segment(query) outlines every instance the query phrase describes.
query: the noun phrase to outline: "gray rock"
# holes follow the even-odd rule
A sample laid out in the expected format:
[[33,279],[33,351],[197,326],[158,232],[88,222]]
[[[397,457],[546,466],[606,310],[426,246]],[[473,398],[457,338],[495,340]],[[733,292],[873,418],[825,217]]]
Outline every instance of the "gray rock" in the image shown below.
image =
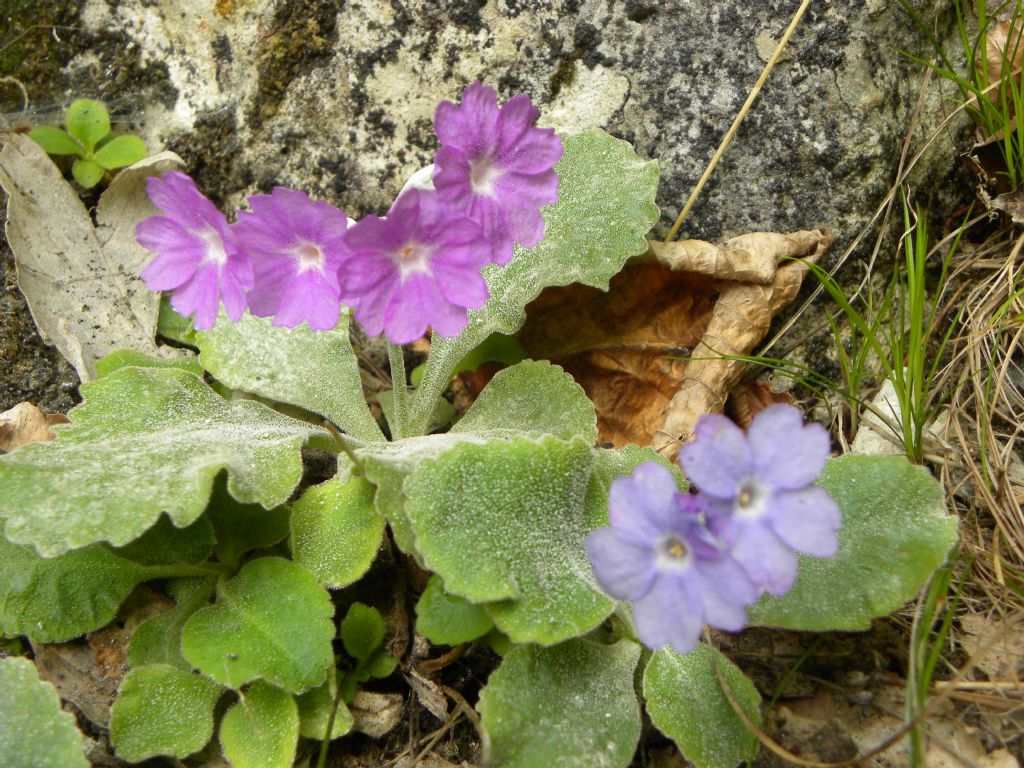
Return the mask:
[[[179,152],[206,193],[225,207],[243,206],[245,196],[283,183],[338,205],[353,217],[384,212],[408,175],[431,161],[436,147],[431,118],[438,99],[457,99],[465,85],[477,78],[497,86],[502,98],[525,90],[543,110],[543,123],[570,133],[598,126],[633,142],[640,154],[661,161],[662,233],[690,193],[799,3],[793,0],[277,0],[203,0],[86,0],[77,15],[75,36],[61,40],[59,77],[68,97],[96,94],[143,112],[139,129],[153,152],[163,147]],[[686,234],[716,240],[751,230],[783,231],[829,226],[841,249],[867,220],[892,182],[921,73],[896,48],[924,51],[924,41],[896,3],[883,0],[837,0],[813,4],[685,226]],[[930,18],[947,6],[939,0],[912,0]],[[931,182],[949,171],[948,155],[920,177]],[[923,130],[937,122],[935,106],[924,115]]]

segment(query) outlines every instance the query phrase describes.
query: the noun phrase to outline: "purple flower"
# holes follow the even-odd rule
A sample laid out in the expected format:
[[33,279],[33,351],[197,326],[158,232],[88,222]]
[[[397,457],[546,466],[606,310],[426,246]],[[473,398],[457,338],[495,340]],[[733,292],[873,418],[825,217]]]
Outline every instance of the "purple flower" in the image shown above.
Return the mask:
[[341,265],[340,275],[342,299],[354,309],[356,318],[369,335],[378,335],[383,332],[392,343],[409,343],[421,337],[429,325],[442,336],[454,336],[467,324],[467,309],[480,308],[488,299],[488,288],[479,270],[488,263],[489,247],[479,224],[444,203],[435,192],[411,189],[397,199],[384,219],[373,215],[364,217],[348,231],[345,239],[352,256]]
[[678,492],[671,472],[654,461],[639,466],[632,476],[616,478],[612,484],[609,500],[610,527],[594,530],[584,541],[598,584],[612,597],[633,602],[638,638],[651,649],[670,644],[681,654],[696,647],[705,623],[731,632],[742,629],[746,621],[744,607],[756,599],[759,592],[742,567],[729,554],[705,526],[703,502],[699,497]]
[[435,129],[441,145],[435,159],[434,186],[443,198],[481,224],[494,249],[491,260],[502,265],[512,258],[514,241],[526,248],[534,247],[543,237],[544,224],[539,208],[557,201],[558,178],[553,169],[563,152],[561,141],[552,130],[533,127],[540,113],[525,94],[517,94],[499,110],[495,89],[476,81],[464,90],[461,106],[442,100],[435,113]]
[[709,526],[730,548],[732,554],[746,569],[755,583],[777,597],[788,591],[796,578],[797,567],[796,551],[823,558],[834,555],[837,548],[836,532],[842,525],[840,508],[825,490],[813,484],[823,468],[831,447],[827,431],[817,423],[805,426],[798,409],[782,404],[767,408],[755,417],[746,435],[723,415],[704,415],[695,427],[695,439],[680,450],[680,461],[690,480],[697,485],[709,503]]
[[195,327],[201,331],[214,325],[221,299],[230,319],[237,322],[246,307],[245,291],[253,285],[253,272],[248,256],[239,248],[223,214],[199,192],[193,180],[185,174],[171,171],[161,176],[147,179],[147,191],[150,199],[165,215],[146,218],[136,226],[136,236],[139,243],[157,254],[140,275],[150,289],[156,291],[172,290],[171,305],[183,315],[194,315]]
[[342,211],[324,202],[312,202],[306,193],[276,186],[270,195],[254,195],[248,201],[252,211],[240,213],[233,232],[251,257],[256,282],[248,295],[249,311],[258,316],[275,316],[274,325],[293,327],[306,320],[312,330],[326,330],[337,326],[340,310],[339,266],[350,254],[344,240],[349,221]]

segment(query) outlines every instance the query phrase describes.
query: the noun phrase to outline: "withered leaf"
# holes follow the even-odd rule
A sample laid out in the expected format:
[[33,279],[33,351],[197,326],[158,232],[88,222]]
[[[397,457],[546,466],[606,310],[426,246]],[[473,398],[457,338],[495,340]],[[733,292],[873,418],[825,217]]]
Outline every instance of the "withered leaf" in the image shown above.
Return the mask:
[[55,436],[50,427],[57,424],[69,423],[68,418],[62,414],[47,415],[31,403],[23,402],[0,414],[0,454],[9,452],[22,445],[34,442],[43,442],[53,440]]
[[549,359],[564,367],[582,385],[597,408],[600,440],[618,446],[627,444],[650,445],[671,460],[701,414],[721,411],[730,387],[739,381],[744,365],[723,357],[750,354],[768,331],[772,316],[794,297],[808,268],[787,258],[816,260],[828,249],[832,238],[827,232],[816,230],[789,234],[751,233],[717,245],[693,240],[664,245],[655,243],[647,254],[630,262],[612,281],[608,293],[577,285],[548,289],[527,307],[528,319],[518,338],[531,357]]

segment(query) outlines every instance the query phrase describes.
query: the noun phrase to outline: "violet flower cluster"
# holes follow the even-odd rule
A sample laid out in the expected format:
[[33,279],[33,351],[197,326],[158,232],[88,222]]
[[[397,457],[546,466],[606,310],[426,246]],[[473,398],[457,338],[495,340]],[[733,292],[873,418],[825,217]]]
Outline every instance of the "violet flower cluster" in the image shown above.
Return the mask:
[[564,149],[553,130],[534,127],[539,113],[525,94],[517,94],[499,109],[496,90],[477,82],[465,89],[460,106],[446,101],[438,106],[434,122],[440,145],[430,179],[404,189],[384,217],[369,215],[355,224],[340,210],[324,202],[314,202],[303,192],[276,186],[270,195],[252,195],[234,225],[199,191],[191,178],[175,171],[147,180],[148,197],[163,214],[140,221],[136,231],[139,242],[156,254],[140,275],[153,291],[171,291],[171,305],[181,314],[193,316],[196,329],[206,330],[214,325],[222,301],[229,320],[238,321],[246,307],[255,315],[274,318],[273,324],[292,327],[306,320],[313,331],[336,327],[342,304],[350,306],[361,325],[371,335],[385,334],[391,343],[402,344],[418,339],[431,327],[442,336],[456,335],[468,322],[468,311],[483,306],[489,291],[480,270],[489,263],[505,264],[512,258],[514,243],[533,248],[544,236],[540,208],[557,201],[558,180],[554,168]]
[[639,466],[631,476],[618,478],[612,484],[609,501],[610,526],[590,532],[585,543],[599,586],[614,598],[632,602],[638,638],[651,649],[671,645],[680,654],[696,647],[705,624],[728,631],[739,631],[746,623],[745,609],[764,592],[780,597],[792,587],[797,573],[797,552],[822,558],[834,555],[838,545],[836,533],[843,523],[838,505],[825,490],[814,484],[828,457],[831,442],[825,429],[817,424],[804,425],[800,411],[789,405],[773,405],[756,416],[746,434],[723,415],[703,415],[695,428],[695,439],[680,450],[680,461],[690,481],[700,489],[696,494],[679,494],[672,472],[654,461]]

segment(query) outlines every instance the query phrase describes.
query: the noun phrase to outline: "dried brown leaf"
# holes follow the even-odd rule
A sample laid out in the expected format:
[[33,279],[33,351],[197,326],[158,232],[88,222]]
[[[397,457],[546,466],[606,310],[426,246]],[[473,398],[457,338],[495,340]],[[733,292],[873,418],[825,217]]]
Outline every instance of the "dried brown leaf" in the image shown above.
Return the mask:
[[181,164],[180,158],[166,151],[120,172],[99,199],[95,226],[80,198],[39,145],[24,135],[10,134],[0,155],[0,183],[8,194],[6,236],[15,256],[18,281],[43,340],[56,346],[85,382],[95,377],[95,361],[116,349],[129,348],[153,354],[163,354],[154,341],[160,295],[148,290],[137,275],[152,255],[135,241],[135,223],[157,212],[145,195],[145,178]]
[[52,440],[56,437],[49,427],[69,422],[68,418],[62,414],[47,415],[31,403],[23,402],[0,414],[0,454],[10,452],[22,445],[34,442],[43,442]]
[[[717,246],[692,240],[668,246],[653,244],[647,255],[631,262],[612,281],[608,292],[577,285],[545,290],[527,309],[528,320],[518,337],[530,357],[550,359],[565,368],[584,388],[597,408],[600,440],[618,446],[629,443],[649,445],[672,459],[701,413],[722,411],[729,388],[740,379],[743,364],[720,356],[749,354],[767,333],[772,315],[795,296],[807,268],[799,262],[781,263],[789,257],[816,259],[830,246],[831,236],[819,230],[789,234],[759,233],[744,235]],[[736,282],[736,275],[761,282]]]

